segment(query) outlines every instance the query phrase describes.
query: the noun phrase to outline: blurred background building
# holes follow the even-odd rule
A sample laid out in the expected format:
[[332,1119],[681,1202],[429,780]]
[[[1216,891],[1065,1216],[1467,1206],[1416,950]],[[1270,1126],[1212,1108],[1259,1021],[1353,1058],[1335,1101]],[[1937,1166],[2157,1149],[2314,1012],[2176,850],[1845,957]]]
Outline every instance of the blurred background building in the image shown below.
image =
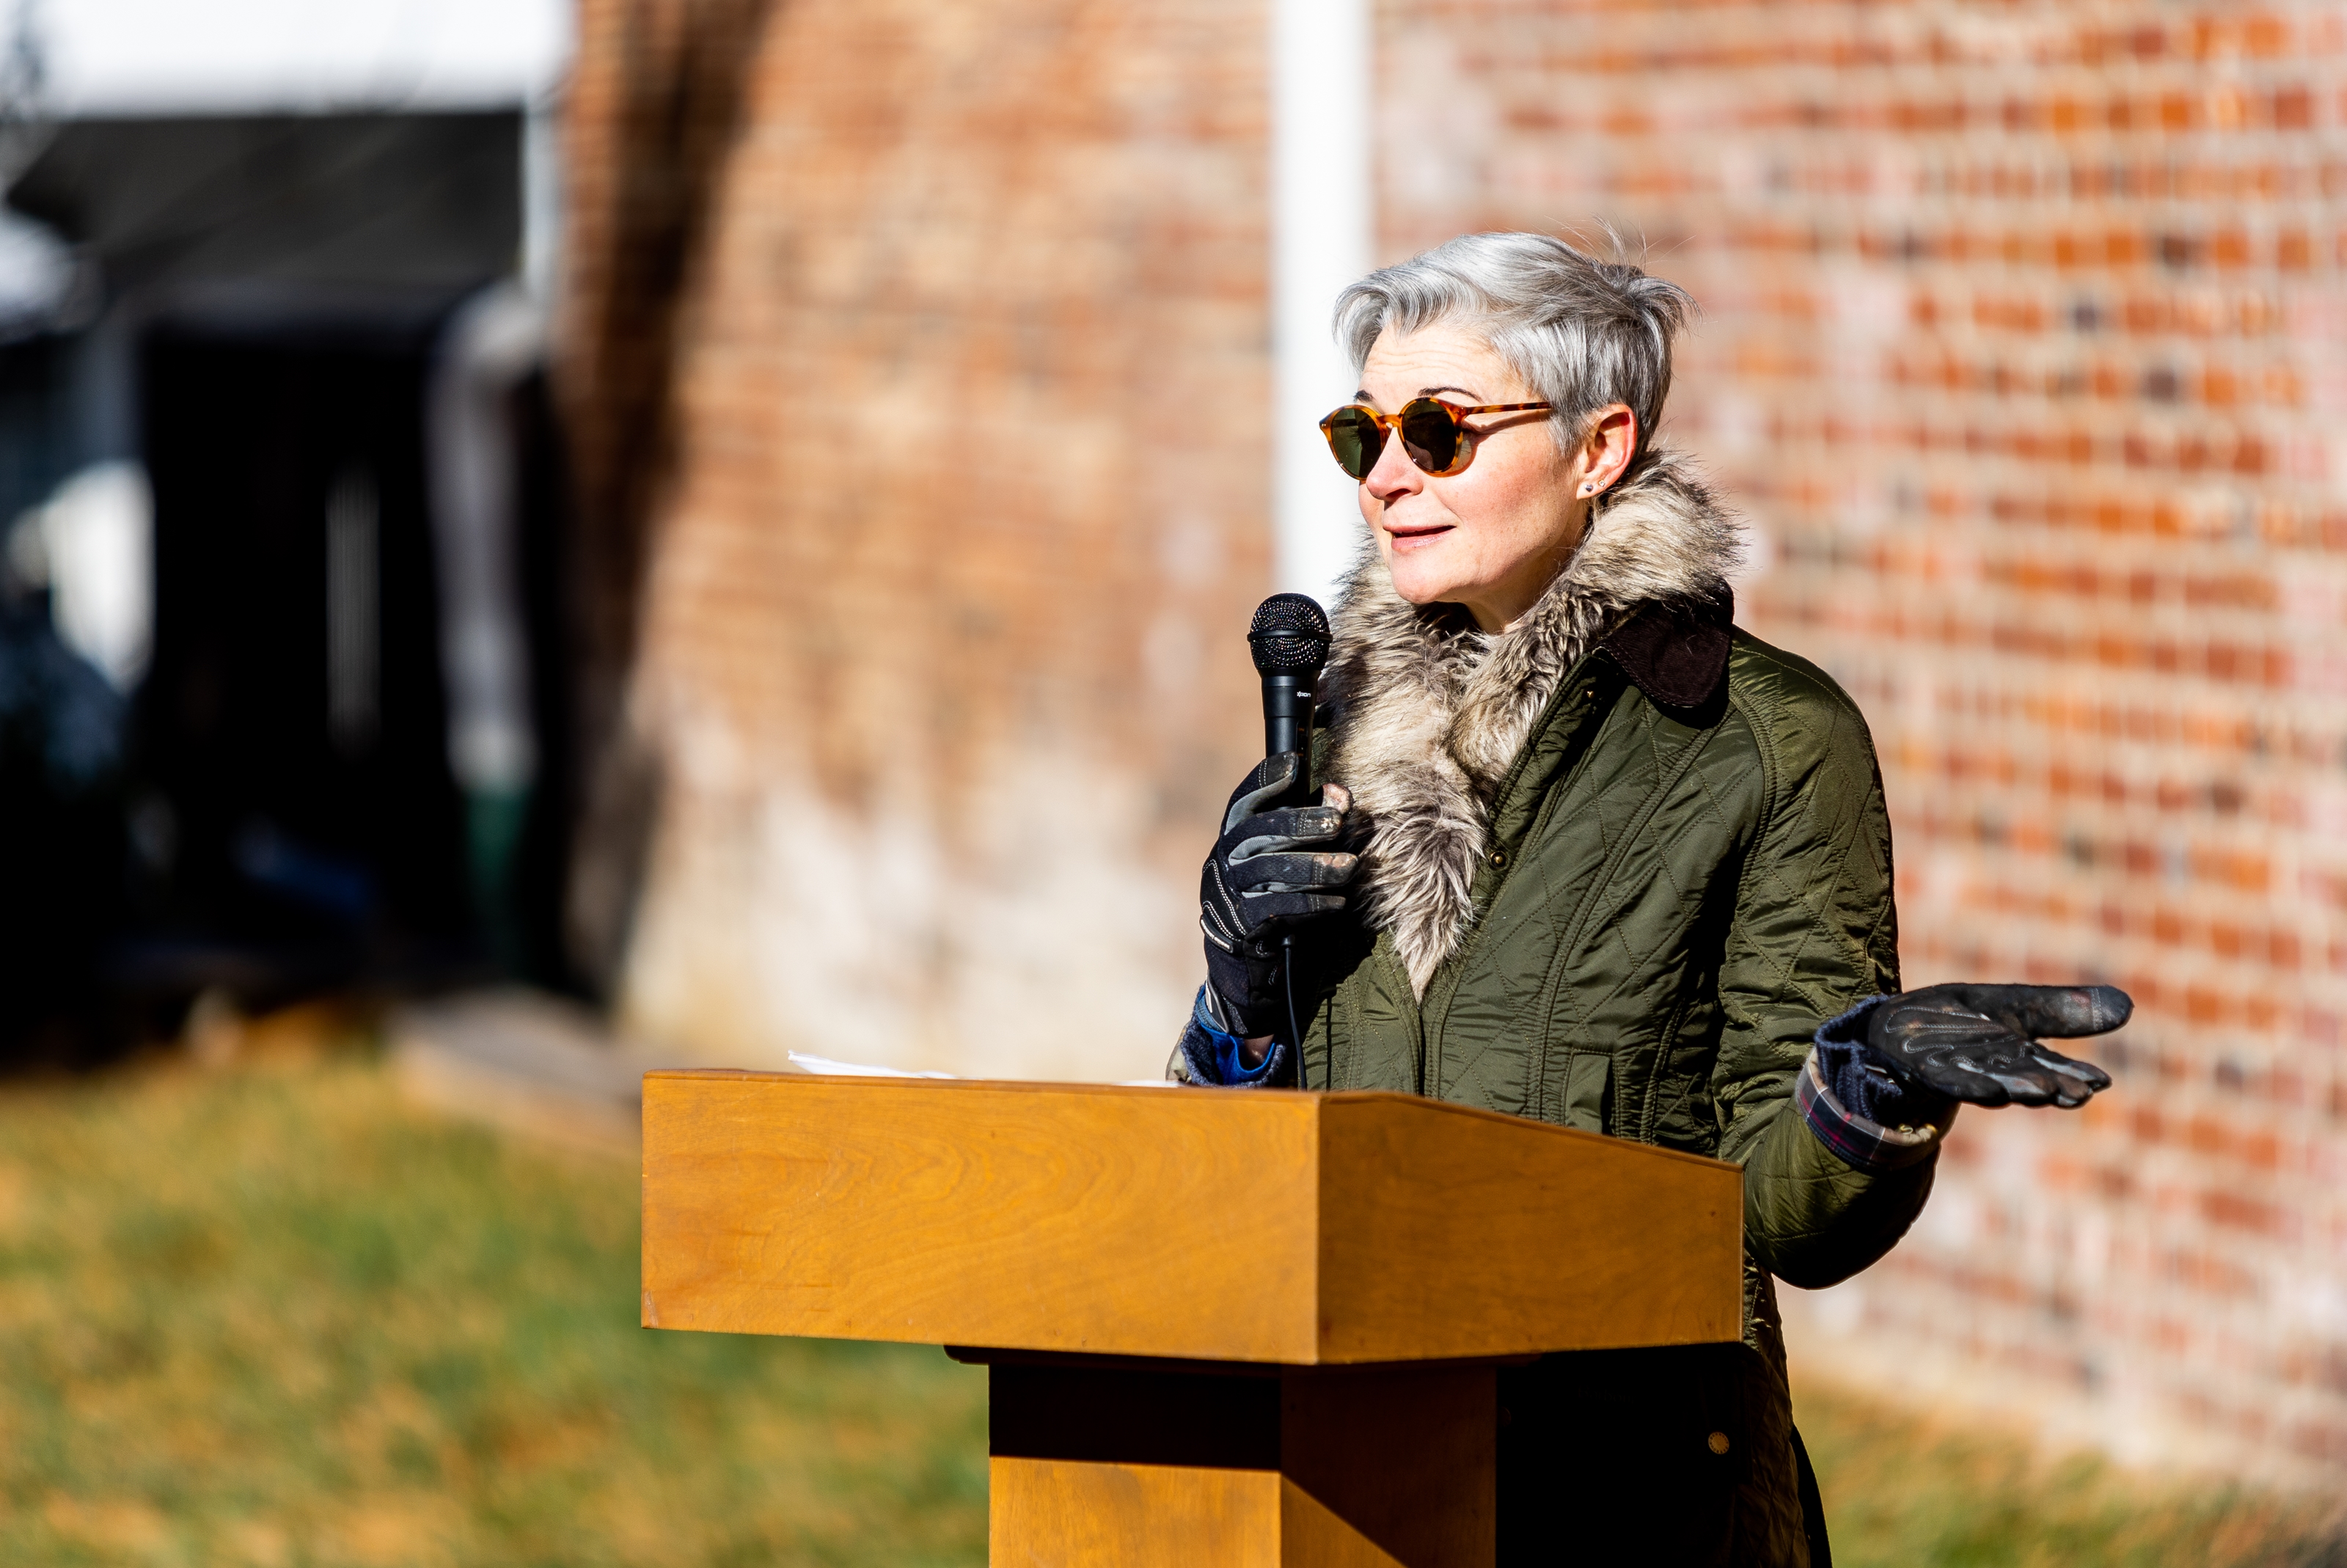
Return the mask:
[[537,791],[541,751],[560,752],[560,687],[529,676],[559,651],[557,473],[543,384],[543,299],[552,255],[551,98],[569,30],[559,4],[468,9],[415,0],[333,5],[272,0],[194,7],[133,0],[25,1],[10,9],[0,151],[9,180],[0,251],[0,462],[15,753],[0,769],[24,826],[9,844],[5,1027],[51,1055],[108,1049],[218,985],[252,1006],[333,985],[418,983],[501,968],[556,976],[562,791]]
[[1322,590],[1350,552],[1349,489],[1307,429],[1350,389],[1324,323],[1343,279],[1467,229],[1620,230],[1703,302],[1669,432],[1717,469],[1753,524],[1740,619],[1836,673],[1870,716],[1897,827],[1908,979],[2112,979],[2138,998],[2137,1021],[2106,1051],[2118,1085],[2080,1116],[1966,1112],[1919,1231],[1860,1281],[1793,1304],[1809,1343],[1888,1394],[1986,1400],[2122,1453],[2337,1484],[2347,1460],[2347,15],[2334,5],[1477,4],[1203,0],[51,0],[15,13],[0,133],[12,219],[0,234],[0,501],[7,509],[0,742],[7,837],[12,1030],[96,1011],[163,1019],[206,986],[256,1002],[333,984],[431,987],[514,975],[603,998],[628,1028],[710,1061],[773,1066],[791,1049],[964,1072],[1114,1079],[1157,1071],[1199,971],[1193,886],[1209,827],[1257,738],[1245,620],[1275,585]]

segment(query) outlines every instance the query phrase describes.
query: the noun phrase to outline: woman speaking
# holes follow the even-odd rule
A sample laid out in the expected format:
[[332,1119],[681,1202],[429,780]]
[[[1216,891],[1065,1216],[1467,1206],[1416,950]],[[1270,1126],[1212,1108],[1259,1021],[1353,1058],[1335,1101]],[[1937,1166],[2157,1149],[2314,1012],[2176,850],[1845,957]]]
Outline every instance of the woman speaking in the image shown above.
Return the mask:
[[1870,733],[1854,702],[1823,672],[1731,624],[1738,526],[1658,430],[1689,297],[1675,284],[1540,235],[1469,235],[1360,280],[1339,297],[1335,323],[1361,377],[1356,399],[1322,421],[1333,456],[1355,480],[1370,541],[1338,602],[1320,721],[1308,753],[1267,758],[1234,794],[1201,885],[1208,971],[1172,1071],[1204,1083],[1409,1091],[1737,1163],[1745,1168],[1745,1315],[1741,1344],[1561,1356],[1502,1372],[1498,1562],[1801,1564],[1826,1561],[1815,1484],[1793,1429],[1772,1276],[1809,1288],[1837,1283],[1881,1258],[1920,1212],[1957,1102],[2077,1106],[2109,1080],[2035,1041],[2116,1028],[2130,1004],[2110,987],[1943,986],[1900,995],[1890,831]]

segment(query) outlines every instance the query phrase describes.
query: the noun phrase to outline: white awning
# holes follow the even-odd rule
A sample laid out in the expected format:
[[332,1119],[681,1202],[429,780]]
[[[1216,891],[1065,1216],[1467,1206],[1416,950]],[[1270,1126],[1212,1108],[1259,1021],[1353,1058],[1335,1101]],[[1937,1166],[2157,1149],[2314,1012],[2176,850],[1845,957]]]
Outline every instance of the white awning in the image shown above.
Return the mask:
[[523,104],[540,98],[558,84],[572,46],[569,0],[0,0],[0,15],[13,19],[27,4],[46,79],[43,108],[56,118],[446,108]]

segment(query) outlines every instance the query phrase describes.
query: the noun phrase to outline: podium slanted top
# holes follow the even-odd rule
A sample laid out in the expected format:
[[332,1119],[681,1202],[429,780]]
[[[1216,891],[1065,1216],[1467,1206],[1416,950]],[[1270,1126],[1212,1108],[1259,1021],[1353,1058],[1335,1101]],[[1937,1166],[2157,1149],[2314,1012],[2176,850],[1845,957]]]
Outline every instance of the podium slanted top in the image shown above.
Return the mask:
[[692,1070],[652,1072],[644,1079],[642,1322],[655,1327],[949,1344],[1017,1350],[1309,1365],[1461,1358],[1732,1340],[1741,1332],[1741,1172],[1718,1162],[1414,1096],[875,1079]]

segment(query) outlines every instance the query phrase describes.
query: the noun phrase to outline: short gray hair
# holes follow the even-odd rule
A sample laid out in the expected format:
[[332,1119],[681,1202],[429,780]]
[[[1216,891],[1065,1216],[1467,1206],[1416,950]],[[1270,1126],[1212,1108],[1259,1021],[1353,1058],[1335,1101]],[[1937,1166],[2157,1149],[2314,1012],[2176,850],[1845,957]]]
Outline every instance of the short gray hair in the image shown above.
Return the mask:
[[1544,400],[1556,404],[1553,429],[1561,444],[1576,440],[1595,411],[1620,402],[1636,416],[1638,446],[1632,466],[1644,467],[1672,379],[1672,342],[1696,306],[1686,291],[1625,261],[1602,261],[1551,236],[1527,232],[1490,232],[1460,236],[1409,260],[1374,272],[1345,289],[1337,301],[1333,326],[1359,373],[1379,334],[1449,323],[1478,335]]

